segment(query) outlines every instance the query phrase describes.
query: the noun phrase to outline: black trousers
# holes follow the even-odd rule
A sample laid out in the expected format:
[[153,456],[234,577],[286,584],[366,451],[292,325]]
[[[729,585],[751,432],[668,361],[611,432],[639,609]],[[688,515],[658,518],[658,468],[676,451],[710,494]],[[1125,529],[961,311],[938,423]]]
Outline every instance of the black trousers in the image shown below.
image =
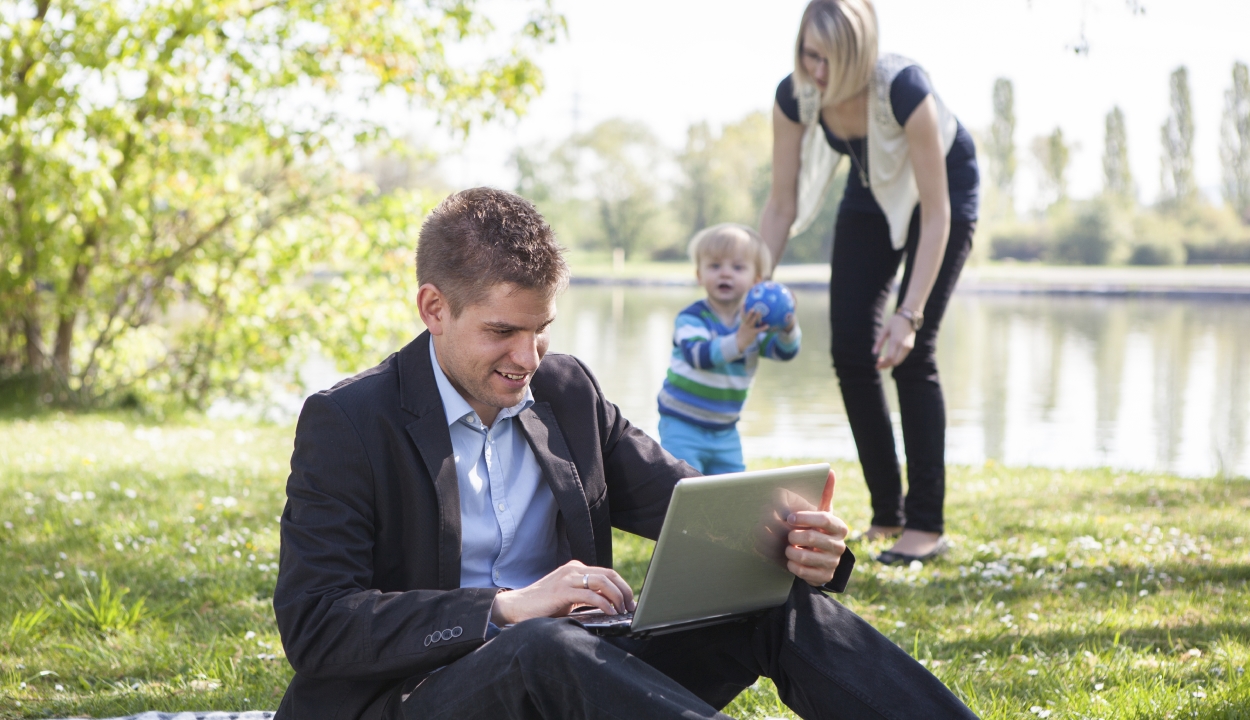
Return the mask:
[[946,308],[970,249],[976,222],[952,221],[946,250],[935,284],[923,309],[924,323],[907,358],[891,371],[897,388],[908,472],[908,493],[903,497],[900,467],[887,402],[872,348],[881,327],[892,282],[903,256],[907,260],[897,303],[904,297],[912,272],[920,226],[918,209],[913,215],[904,249],[893,249],[885,215],[842,211],[836,222],[831,267],[830,302],[832,357],[846,411],[871,497],[874,526],[898,526],[938,533],[944,532],[945,456],[946,412],[935,355],[937,334]]
[[718,711],[762,675],[773,679],[782,700],[803,718],[880,719],[977,717],[932,674],[858,616],[801,581],[797,581],[786,604],[751,619],[644,639],[599,638],[568,619],[535,619],[511,627],[470,654],[425,678],[404,701],[398,688],[383,715],[393,720],[444,719],[631,718],[727,718]]

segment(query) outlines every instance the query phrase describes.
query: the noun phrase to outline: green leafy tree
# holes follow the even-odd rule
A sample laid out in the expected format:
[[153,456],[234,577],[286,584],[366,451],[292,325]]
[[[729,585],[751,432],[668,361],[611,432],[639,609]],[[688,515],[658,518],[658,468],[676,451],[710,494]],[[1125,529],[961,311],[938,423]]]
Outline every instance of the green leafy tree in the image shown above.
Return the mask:
[[675,202],[680,219],[691,233],[715,223],[713,219],[722,215],[725,202],[716,174],[715,137],[707,122],[703,121],[692,125],[688,128],[685,148],[676,158],[683,175],[683,180],[678,187]]
[[557,148],[547,161],[564,195],[591,212],[594,222],[581,227],[591,234],[590,243],[622,250],[629,259],[635,258],[638,252],[655,241],[654,233],[662,211],[656,179],[666,152],[648,127],[641,123],[617,118],[603,121],[587,132],[574,135]]
[[1105,136],[1103,160],[1104,180],[1104,194],[1122,201],[1132,201],[1135,191],[1129,163],[1125,117],[1120,108],[1116,105],[1107,115],[1105,121]]
[[688,129],[686,146],[676,159],[682,174],[676,188],[673,201],[676,214],[689,235],[717,222],[734,222],[755,225],[767,196],[771,179],[771,127],[769,117],[761,112],[753,112],[736,122],[724,126],[719,134],[714,134],[706,123],[696,123]]
[[[289,363],[293,345],[320,342],[335,359],[349,361],[413,324],[397,279],[409,263],[416,225],[429,201],[410,192],[380,197],[373,187],[347,175],[337,159],[342,148],[386,141],[378,113],[348,111],[386,93],[435,110],[443,122],[464,133],[476,123],[521,112],[542,87],[542,76],[530,55],[560,32],[564,20],[545,3],[532,4],[523,27],[504,43],[472,1],[292,0],[285,2],[146,0],[0,0],[0,370],[0,376],[31,376],[62,400],[90,403],[125,393],[172,393],[199,404],[222,392],[242,392],[266,372]],[[449,45],[493,39],[480,62],[460,66],[448,58]],[[345,307],[371,310],[347,317]]]
[[1017,165],[1014,136],[1016,123],[1014,111],[1014,88],[1010,79],[1000,78],[995,81],[993,92],[993,104],[994,118],[990,130],[987,149],[990,162],[990,173],[992,181],[999,192],[1009,211],[1013,204],[1015,176]]
[[1162,155],[1161,178],[1164,199],[1176,203],[1190,202],[1197,197],[1197,187],[1194,172],[1194,122],[1187,68],[1181,66],[1170,75],[1170,116],[1161,128]]
[[1245,63],[1236,62],[1232,72],[1232,85],[1225,93],[1225,106],[1221,132],[1221,156],[1223,175],[1223,187],[1225,199],[1236,211],[1246,224],[1250,224],[1250,71]]

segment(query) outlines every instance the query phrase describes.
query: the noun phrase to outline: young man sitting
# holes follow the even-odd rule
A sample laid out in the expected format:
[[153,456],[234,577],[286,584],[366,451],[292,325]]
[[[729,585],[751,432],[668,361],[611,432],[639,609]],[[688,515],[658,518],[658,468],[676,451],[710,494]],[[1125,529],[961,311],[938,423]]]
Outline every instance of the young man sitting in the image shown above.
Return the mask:
[[533,206],[511,193],[480,188],[450,195],[422,227],[417,255],[418,309],[428,330],[377,366],[308,399],[299,417],[281,526],[283,550],[273,604],[288,659],[296,672],[278,711],[278,718],[724,718],[718,711],[761,675],[774,679],[782,699],[804,718],[974,717],[936,678],[861,619],[820,592],[842,590],[855,560],[843,543],[847,526],[829,512],[798,512],[786,552],[796,582],[786,604],[752,619],[639,640],[595,636],[565,616],[575,606],[592,605],[608,613],[633,609],[632,591],[612,566],[611,527],[656,538],[675,482],[696,473],[628,422],[606,398],[586,367],[570,355],[545,355],[557,297],[569,274],[551,230]]

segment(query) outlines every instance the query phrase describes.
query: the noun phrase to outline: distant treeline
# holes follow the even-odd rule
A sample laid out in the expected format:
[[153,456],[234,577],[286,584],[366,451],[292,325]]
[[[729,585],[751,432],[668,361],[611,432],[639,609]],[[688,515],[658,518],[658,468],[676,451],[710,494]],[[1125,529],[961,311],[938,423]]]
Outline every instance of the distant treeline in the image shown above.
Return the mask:
[[996,259],[1037,260],[1062,263],[1167,265],[1172,264],[1250,263],[1250,75],[1244,62],[1234,63],[1230,87],[1225,91],[1220,150],[1222,204],[1213,204],[1199,193],[1194,174],[1194,122],[1188,70],[1180,66],[1169,77],[1170,113],[1160,128],[1160,196],[1152,206],[1141,205],[1129,162],[1125,117],[1118,105],[1106,113],[1103,155],[1103,188],[1096,197],[1075,202],[1068,195],[1068,170],[1073,149],[1058,126],[1048,135],[1034,138],[1029,148],[1041,171],[1043,207],[1031,217],[1017,217],[1014,208],[1017,163],[1013,84],[1005,78],[996,81],[993,92],[994,121],[980,144],[986,168],[982,214],[991,239],[990,256]]
[[[719,222],[738,222],[756,226],[771,185],[771,119],[765,112],[754,112],[716,132],[705,121],[689,126],[685,146],[675,153],[663,146],[648,127],[637,121],[610,119],[553,146],[518,150],[513,157],[519,178],[517,192],[537,202],[566,245],[589,250],[622,249],[628,259],[678,260],[684,258],[686,242],[695,231]],[[844,166],[839,169],[820,219],[789,245],[786,262],[817,262],[828,258],[836,206],[846,179]]]
[[[988,129],[976,133],[982,160],[983,190],[979,252],[996,259],[1086,264],[1250,263],[1250,80],[1245,63],[1236,63],[1225,95],[1220,160],[1223,169],[1222,204],[1213,204],[1199,193],[1194,176],[1194,127],[1188,71],[1182,66],[1170,76],[1170,114],[1160,129],[1162,194],[1153,205],[1142,205],[1129,163],[1124,113],[1116,106],[1107,113],[1103,156],[1104,184],[1097,197],[1077,200],[1068,195],[1068,176],[1073,147],[1059,128],[1030,142],[1029,151],[1039,170],[1042,183],[1039,208],[1025,215],[1015,212],[1018,162],[1013,82],[1000,78],[993,87],[994,122]],[[755,112],[716,131],[705,122],[690,125],[684,147],[673,153],[642,122],[610,119],[552,146],[521,149],[513,157],[519,178],[517,191],[537,202],[567,245],[588,250],[622,249],[628,259],[681,259],[686,241],[695,231],[717,222],[734,221],[756,225],[768,193],[771,176],[771,120],[765,112]],[[818,222],[791,242],[783,262],[819,262],[828,260],[838,202],[845,184],[846,163],[841,164]]]

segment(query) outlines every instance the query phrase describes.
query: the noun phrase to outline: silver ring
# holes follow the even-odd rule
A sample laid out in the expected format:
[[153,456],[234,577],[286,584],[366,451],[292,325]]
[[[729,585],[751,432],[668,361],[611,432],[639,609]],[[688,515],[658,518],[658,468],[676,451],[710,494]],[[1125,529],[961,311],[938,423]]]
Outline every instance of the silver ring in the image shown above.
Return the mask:
[[589,589],[588,580],[588,574],[584,574],[582,578],[583,584],[583,588],[588,590]]

